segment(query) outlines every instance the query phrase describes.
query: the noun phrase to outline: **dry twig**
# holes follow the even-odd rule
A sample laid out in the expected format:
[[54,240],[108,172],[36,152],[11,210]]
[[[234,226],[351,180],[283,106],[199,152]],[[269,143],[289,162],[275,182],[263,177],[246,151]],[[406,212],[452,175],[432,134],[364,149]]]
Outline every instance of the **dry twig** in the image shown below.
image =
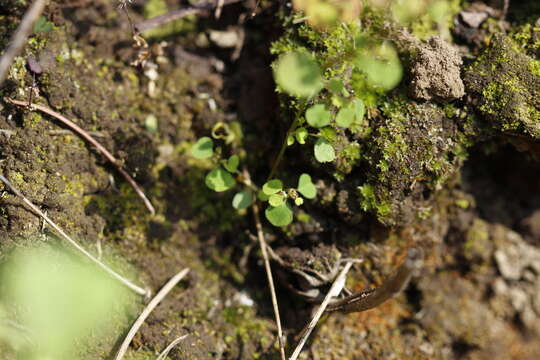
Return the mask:
[[336,278],[329,291],[304,331],[303,330],[303,335],[294,351],[289,360],[296,360],[299,355],[309,336],[317,324],[320,318],[323,314],[332,298],[338,296],[345,284],[345,280],[346,276],[350,269],[354,261],[348,261],[340,273]]
[[223,6],[239,2],[243,0],[224,0],[217,3],[213,1],[202,1],[192,6],[179,9],[171,11],[165,14],[146,20],[135,25],[135,30],[138,34],[148,30],[165,24],[172,21],[191,15],[200,14],[215,9],[219,5]]
[[22,21],[10,42],[9,46],[0,59],[0,85],[3,83],[7,76],[10,67],[15,57],[19,54],[32,30],[34,24],[43,11],[46,4],[47,0],[35,0],[25,14]]
[[179,337],[174,340],[161,352],[156,360],[164,360],[172,349],[173,348],[180,342],[185,339],[188,335],[186,334]]
[[286,359],[284,346],[283,341],[283,336],[281,323],[279,310],[275,288],[268,254],[267,249],[267,245],[265,240],[261,222],[260,219],[259,210],[257,202],[255,201],[252,206],[255,223],[256,227],[257,235],[261,249],[264,261],[265,269],[267,275],[271,296],[272,303],[277,326],[278,334],[278,341],[282,360]]
[[186,268],[171,278],[160,290],[141,313],[132,326],[121,345],[114,360],[119,360],[123,358],[133,338],[146,319],[155,308],[161,301],[188,273],[191,269]]
[[27,206],[31,208],[34,212],[40,216],[62,237],[71,245],[74,247],[111,276],[121,282],[135,292],[141,295],[147,295],[148,291],[132,283],[128,280],[117,273],[99,260],[82,247],[70,237],[57,225],[34,204],[29,200],[2,175],[0,175],[0,180],[5,183],[10,190],[16,195],[20,197]]
[[[118,160],[105,148],[83,129],[62,115],[44,106],[36,104],[31,104],[29,109],[38,110],[55,118],[61,122],[96,148],[117,170],[133,188],[137,194],[143,201],[146,207],[153,216],[155,213],[155,209],[140,187],[134,180],[119,164]],[[23,107],[29,106],[26,102],[5,98],[5,100],[15,105]]]

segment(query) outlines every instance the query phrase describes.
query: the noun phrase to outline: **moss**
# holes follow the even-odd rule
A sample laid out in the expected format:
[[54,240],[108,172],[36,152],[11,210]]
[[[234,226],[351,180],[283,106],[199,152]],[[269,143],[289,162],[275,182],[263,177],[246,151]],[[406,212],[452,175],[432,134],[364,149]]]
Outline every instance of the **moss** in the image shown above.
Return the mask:
[[503,35],[496,35],[490,45],[480,57],[467,70],[465,74],[465,81],[468,87],[476,97],[477,108],[493,129],[497,131],[525,134],[536,138],[540,138],[540,99],[537,95],[540,91],[540,78],[538,74],[538,62],[527,55],[519,45],[510,38]]

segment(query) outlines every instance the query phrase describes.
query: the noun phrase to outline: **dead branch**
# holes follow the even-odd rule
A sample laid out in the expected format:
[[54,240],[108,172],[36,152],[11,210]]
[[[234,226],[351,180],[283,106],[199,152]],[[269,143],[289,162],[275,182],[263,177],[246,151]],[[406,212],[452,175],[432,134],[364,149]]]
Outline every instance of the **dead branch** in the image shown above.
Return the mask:
[[[118,160],[105,148],[83,129],[62,115],[47,107],[36,104],[31,104],[29,109],[38,110],[57,119],[77,134],[96,148],[117,170],[133,188],[137,194],[143,201],[145,205],[153,216],[155,213],[155,209],[140,187],[134,180],[119,164]],[[15,105],[23,107],[29,106],[26,102],[5,98],[6,101]]]
[[204,13],[216,9],[219,5],[223,6],[239,2],[243,0],[224,0],[219,2],[209,1],[202,1],[190,7],[187,7],[171,11],[165,14],[146,20],[135,25],[135,30],[137,33],[141,33],[153,28],[160,26],[172,21],[186,17],[186,16]]
[[96,258],[71,238],[55,223],[34,204],[28,199],[9,181],[2,175],[0,175],[0,179],[16,196],[20,197],[25,204],[35,213],[41,217],[63,238],[71,245],[97,265],[111,276],[121,282],[135,292],[141,295],[147,295],[148,291],[132,283],[128,280],[117,273],[105,264]]
[[168,293],[187,275],[190,270],[188,267],[180,272],[170,279],[149,303],[146,307],[141,313],[132,326],[121,345],[114,360],[121,360],[125,354],[133,338],[146,319],[155,308]]

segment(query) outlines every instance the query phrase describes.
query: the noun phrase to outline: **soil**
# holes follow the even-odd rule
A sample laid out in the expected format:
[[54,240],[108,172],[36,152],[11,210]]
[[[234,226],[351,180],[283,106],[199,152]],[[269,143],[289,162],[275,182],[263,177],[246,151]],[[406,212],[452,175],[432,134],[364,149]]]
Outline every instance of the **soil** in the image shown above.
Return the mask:
[[[225,6],[219,20],[209,16],[185,21],[177,32],[148,38],[149,49],[135,47],[128,20],[114,1],[51,1],[43,15],[51,27],[34,34],[1,89],[2,98],[27,99],[33,77],[25,66],[27,56],[34,55],[44,70],[36,79],[34,101],[58,111],[91,133],[116,156],[153,202],[157,215],[150,215],[131,187],[98,152],[51,117],[1,101],[0,118],[0,170],[7,179],[86,249],[118,262],[118,271],[155,292],[180,269],[191,268],[189,276],[160,303],[137,333],[126,359],[154,359],[173,339],[188,334],[169,354],[169,359],[279,359],[275,324],[262,260],[255,240],[252,214],[231,208],[231,193],[212,193],[204,184],[210,164],[192,159],[190,146],[220,123],[242,130],[242,144],[253,179],[260,184],[268,174],[289,124],[285,121],[272,77],[270,45],[282,34],[282,26],[276,16],[280,2],[246,2]],[[392,218],[386,222],[361,207],[356,188],[381,174],[363,174],[366,167],[385,155],[388,129],[396,124],[375,112],[371,147],[366,148],[369,163],[349,168],[341,182],[298,150],[291,149],[281,171],[291,177],[301,169],[311,169],[321,200],[303,206],[306,221],[297,221],[283,231],[264,223],[268,243],[290,263],[320,270],[327,258],[361,258],[349,277],[352,291],[381,284],[400,264],[409,246],[422,246],[426,252],[425,266],[402,294],[375,309],[357,314],[326,316],[300,358],[309,359],[536,359],[540,351],[540,176],[537,129],[540,119],[531,111],[525,125],[508,128],[493,121],[494,114],[484,112],[482,90],[491,79],[486,72],[470,73],[485,66],[467,67],[481,57],[482,41],[490,30],[467,28],[468,43],[460,35],[457,24],[453,46],[438,38],[415,43],[417,59],[410,62],[412,81],[410,111],[415,122],[399,128],[410,151],[404,158],[390,159],[393,175],[379,182],[391,193]],[[6,262],[13,250],[41,245],[63,247],[61,239],[5,187],[0,197],[0,261]],[[278,297],[289,350],[312,313],[313,303],[293,291],[298,281],[275,263]],[[83,338],[76,356],[82,359],[112,359],[128,329],[147,301],[134,295],[114,320],[114,336]],[[29,1],[0,1],[0,43],[5,47]],[[444,163],[443,184],[434,189],[423,184],[427,149],[437,157],[453,157]],[[540,13],[534,2],[511,2],[507,26],[521,26]],[[456,128],[465,133],[474,114],[475,133],[468,141],[468,156],[453,159]],[[225,47],[212,31],[242,34],[243,43]],[[142,21],[145,0],[128,5],[132,22]],[[445,117],[438,107],[452,101],[466,116]],[[524,84],[533,95],[539,81],[537,73]],[[531,57],[540,60],[538,53],[519,54],[520,67]],[[130,64],[142,56],[148,56],[145,69]],[[412,170],[408,179],[398,171],[401,165]],[[471,56],[462,64],[459,54],[466,48]],[[523,100],[533,107],[539,104],[532,95]],[[519,122],[514,111],[504,121]],[[174,1],[165,1],[171,10],[179,5]],[[424,217],[417,216],[422,208],[430,208]],[[16,356],[5,349],[7,360]],[[329,282],[319,286],[323,294]],[[489,53],[500,51],[494,44]]]

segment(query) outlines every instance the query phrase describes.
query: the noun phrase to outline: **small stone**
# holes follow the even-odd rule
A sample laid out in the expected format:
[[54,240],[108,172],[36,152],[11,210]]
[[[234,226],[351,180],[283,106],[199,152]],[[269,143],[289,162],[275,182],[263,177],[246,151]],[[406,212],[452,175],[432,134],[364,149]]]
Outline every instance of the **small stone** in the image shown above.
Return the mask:
[[467,25],[473,28],[478,28],[488,17],[489,16],[487,12],[474,12],[460,11],[459,15],[462,21]]

